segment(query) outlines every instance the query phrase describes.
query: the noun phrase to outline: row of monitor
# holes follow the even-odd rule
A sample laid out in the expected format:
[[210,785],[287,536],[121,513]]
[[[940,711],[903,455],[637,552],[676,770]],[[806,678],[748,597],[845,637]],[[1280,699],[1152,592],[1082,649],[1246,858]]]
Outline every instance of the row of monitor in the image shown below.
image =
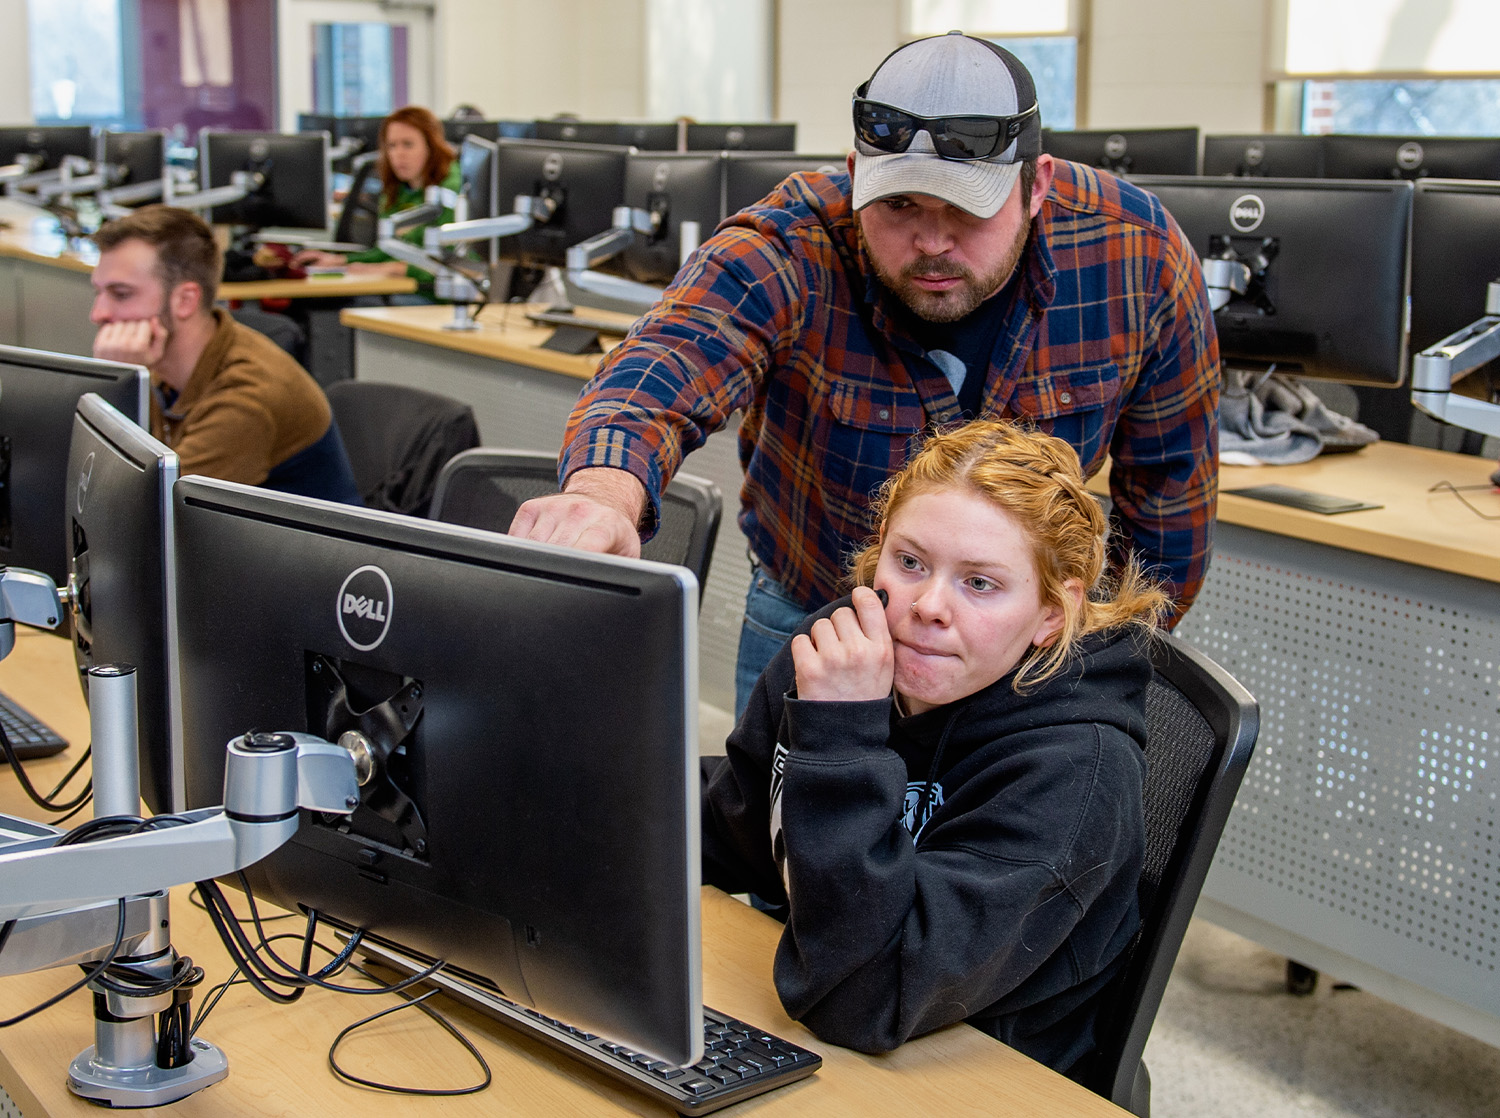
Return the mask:
[[1446,178],[1500,179],[1500,137],[1380,136],[1376,135],[1210,134],[1202,137],[1201,160],[1199,129],[1192,127],[1108,130],[1042,131],[1043,150],[1058,157],[1128,175],[1182,175],[1368,179]]
[[[569,119],[538,119],[530,120],[445,120],[441,122],[448,142],[458,145],[469,134],[491,140],[506,138],[624,145],[652,151],[705,151],[732,150],[795,151],[797,124],[785,122],[753,123],[703,123],[684,121],[648,122],[585,121]],[[344,117],[319,114],[298,114],[298,131],[325,131],[335,138],[354,141],[362,152],[376,150],[383,116]]]
[[[222,804],[226,742],[251,730],[297,730],[338,742],[360,734],[377,764],[351,816],[304,815],[296,838],[248,873],[257,896],[354,929],[498,988],[505,995],[681,1066],[701,1054],[696,637],[698,584],[685,568],[581,553],[461,528],[198,478],[180,478],[176,455],[144,431],[143,370],[86,359],[0,347],[0,428],[17,434],[9,449],[28,488],[6,494],[26,503],[0,560],[67,576],[74,588],[74,644],[79,667],[126,662],[137,668],[142,797],[158,814]],[[642,654],[618,657],[625,643]]]

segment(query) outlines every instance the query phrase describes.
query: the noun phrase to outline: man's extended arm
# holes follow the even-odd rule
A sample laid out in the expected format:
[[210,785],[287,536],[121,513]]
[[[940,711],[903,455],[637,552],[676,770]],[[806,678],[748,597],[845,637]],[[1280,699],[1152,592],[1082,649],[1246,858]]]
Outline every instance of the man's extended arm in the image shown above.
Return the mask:
[[1168,241],[1159,299],[1153,318],[1157,341],[1138,380],[1142,390],[1123,412],[1111,445],[1110,491],[1112,502],[1111,564],[1117,568],[1132,550],[1145,569],[1162,579],[1177,605],[1168,625],[1174,625],[1195,599],[1206,573],[1211,553],[1218,480],[1218,406],[1221,371],[1215,328],[1198,260],[1171,219],[1172,236]]

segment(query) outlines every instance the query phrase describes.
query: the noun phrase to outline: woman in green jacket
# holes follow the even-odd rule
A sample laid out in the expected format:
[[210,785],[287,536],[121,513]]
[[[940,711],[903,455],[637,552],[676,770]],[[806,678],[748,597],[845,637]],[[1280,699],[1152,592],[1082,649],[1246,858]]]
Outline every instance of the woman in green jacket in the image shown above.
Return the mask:
[[[378,169],[381,185],[379,216],[383,218],[422,203],[428,186],[440,186],[444,192],[442,210],[434,225],[454,221],[453,201],[463,186],[455,150],[446,142],[441,123],[430,110],[419,106],[406,106],[395,111],[383,120],[379,137],[380,155]],[[430,300],[433,294],[433,276],[424,269],[398,261],[374,246],[359,253],[341,254],[308,249],[294,256],[292,264],[303,267],[344,267],[348,273],[399,277],[408,276],[418,281],[420,293]],[[426,224],[403,231],[401,238],[420,246]]]

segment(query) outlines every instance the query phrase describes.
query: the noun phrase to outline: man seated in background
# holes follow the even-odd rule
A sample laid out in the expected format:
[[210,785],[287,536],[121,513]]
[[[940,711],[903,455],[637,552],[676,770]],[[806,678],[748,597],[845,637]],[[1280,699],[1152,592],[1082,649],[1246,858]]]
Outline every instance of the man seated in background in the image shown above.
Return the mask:
[[352,504],[361,504],[345,449],[322,389],[293,358],[260,333],[240,324],[214,304],[224,262],[209,225],[189,211],[153,204],[103,226],[94,238],[101,255],[91,278],[95,294],[90,319],[98,328],[92,351],[97,358],[146,366],[153,386],[151,432],[177,452],[184,472]]

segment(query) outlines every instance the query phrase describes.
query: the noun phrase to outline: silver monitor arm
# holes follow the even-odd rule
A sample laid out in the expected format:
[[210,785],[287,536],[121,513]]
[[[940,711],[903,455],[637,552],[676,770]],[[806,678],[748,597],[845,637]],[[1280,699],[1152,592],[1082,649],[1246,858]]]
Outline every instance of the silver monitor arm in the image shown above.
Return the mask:
[[[378,247],[391,257],[429,272],[434,275],[436,295],[454,304],[454,318],[444,329],[463,331],[478,329],[467,311],[467,305],[486,302],[490,291],[489,277],[475,275],[457,266],[448,254],[455,247],[525,232],[533,226],[533,199],[517,196],[515,213],[466,221],[466,201],[458,195],[449,204],[458,220],[443,225],[427,225],[421,248],[400,238],[400,232],[436,219],[444,206],[431,200],[383,219],[379,223]],[[429,198],[439,188],[428,188]]]
[[170,199],[171,204],[176,207],[198,211],[233,204],[242,200],[265,184],[264,173],[238,170],[231,173],[230,185],[211,188],[185,194],[174,194]]
[[[299,825],[298,809],[344,814],[359,804],[354,757],[343,748],[303,733],[250,734],[229,742],[223,807],[197,810],[163,821],[162,826],[63,846],[64,831],[0,815],[0,973],[19,973],[76,963],[129,962],[133,976],[163,983],[180,963],[170,944],[167,887],[234,873],[265,857],[292,837]],[[121,993],[119,981],[95,986],[95,1043],[71,1062],[68,1081],[73,1093],[111,1106],[140,1107],[168,1104],[225,1078],[228,1068],[223,1051],[195,1036],[186,1059],[162,1067],[154,1015],[181,1007],[186,987]],[[103,665],[89,670],[96,816],[133,815],[139,802],[134,669]]]
[[1485,316],[1416,355],[1413,360],[1411,397],[1414,405],[1433,417],[1458,427],[1492,436],[1500,436],[1500,404],[1453,394],[1450,387],[1471,371],[1500,356],[1500,279],[1488,285]]
[[40,572],[20,568],[0,567],[0,661],[13,650],[15,638],[14,627],[16,622],[40,628],[55,629],[63,617],[63,597],[50,578]]
[[[588,296],[597,296],[614,305],[606,309],[620,309],[630,313],[643,313],[660,300],[664,291],[660,288],[592,270],[599,264],[617,255],[632,244],[637,234],[655,237],[660,235],[664,212],[621,206],[612,210],[612,228],[567,249],[565,279],[569,285]],[[679,228],[679,267],[698,246],[700,231],[698,222],[684,221]]]

